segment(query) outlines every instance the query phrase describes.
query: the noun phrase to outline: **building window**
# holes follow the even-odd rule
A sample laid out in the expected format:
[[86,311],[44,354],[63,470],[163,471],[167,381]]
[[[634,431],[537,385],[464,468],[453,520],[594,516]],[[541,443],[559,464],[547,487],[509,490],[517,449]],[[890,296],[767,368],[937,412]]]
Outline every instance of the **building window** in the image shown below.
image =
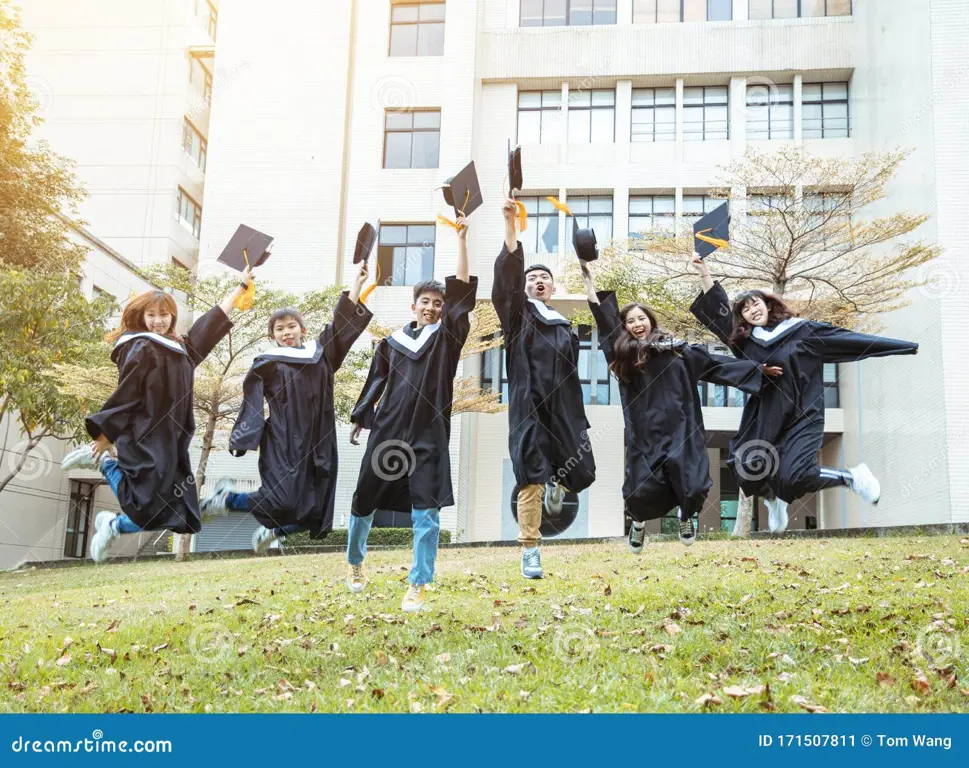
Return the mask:
[[520,234],[523,249],[525,253],[544,253],[557,254],[559,249],[559,213],[545,197],[519,197],[518,199],[525,205],[528,213],[528,225],[526,230]]
[[378,247],[378,265],[383,285],[413,285],[433,278],[436,230],[434,224],[389,225],[385,224],[380,227]]
[[673,195],[661,196],[631,196],[629,200],[629,235],[645,235],[656,234],[666,235],[674,233],[675,217],[675,199]]
[[794,139],[794,126],[793,85],[782,85],[766,89],[761,84],[747,87],[746,105],[747,109],[747,139],[752,140],[775,139]]
[[732,20],[732,0],[635,0],[633,19],[633,23],[668,23],[683,22],[728,21]]
[[505,356],[503,347],[492,349],[483,352],[482,361],[481,389],[492,391],[497,391],[496,380],[500,383],[501,402],[508,403],[508,381]]
[[823,138],[845,138],[849,136],[849,121],[848,82],[831,83],[804,84],[802,96],[802,116],[803,139]]
[[577,328],[579,343],[579,354],[577,370],[583,393],[583,400],[586,405],[608,405],[610,401],[609,369],[604,354],[598,347],[598,331],[594,327],[582,325]]
[[520,11],[520,27],[553,26],[612,25],[617,24],[617,0],[521,0]]
[[520,92],[518,112],[518,144],[551,144],[560,143],[562,138],[562,91],[547,91]]
[[723,139],[729,139],[728,90],[727,86],[715,86],[711,87],[690,87],[684,88],[683,132],[685,141],[699,141]]
[[693,223],[704,215],[711,212],[725,203],[726,199],[716,198],[707,195],[683,195],[683,202],[682,217],[684,231],[693,232]]
[[838,383],[839,375],[838,364],[834,363],[824,363],[823,368],[824,408],[840,408],[839,387]]
[[439,110],[434,111],[387,111],[385,116],[384,169],[396,169],[437,168],[439,163],[441,115]]
[[573,228],[577,225],[580,229],[591,228],[595,230],[596,238],[600,248],[613,238],[613,198],[608,196],[569,196],[567,200],[567,204],[574,216],[566,218],[566,239],[567,247],[572,249]]
[[[850,224],[851,194],[842,192],[805,193],[803,203],[808,214],[807,225],[811,230],[804,236],[826,250],[843,250],[850,247]],[[820,235],[815,231],[820,229]]]
[[852,0],[749,0],[749,13],[748,18],[753,20],[774,19],[782,19],[804,17],[849,16],[852,12]]
[[[750,397],[741,390],[731,387],[700,381],[697,386],[701,404],[706,407],[730,407],[743,408]],[[710,351],[715,354],[730,356],[730,351],[723,345],[710,345]]]
[[93,483],[70,480],[69,510],[66,524],[64,554],[65,557],[82,559],[86,556],[88,533],[91,523],[93,499],[96,487]]
[[192,159],[200,169],[204,172],[206,168],[207,152],[207,141],[189,120],[185,119],[183,123],[182,145],[184,150]]
[[631,142],[645,142],[676,141],[676,117],[675,88],[660,88],[658,89],[633,89],[632,94],[631,125]]
[[196,238],[200,237],[202,210],[201,206],[197,203],[179,186],[177,198],[177,217],[193,234]]
[[772,213],[785,214],[790,211],[795,201],[792,196],[783,194],[749,193],[747,201],[747,215],[758,216],[768,215]]
[[445,2],[392,5],[389,56],[444,56],[445,24]]
[[615,143],[615,90],[580,91],[570,93],[568,107],[569,142],[575,144],[594,143],[592,144]]
[[218,12],[216,8],[209,3],[209,10],[207,27],[209,36],[215,41],[217,38]]
[[203,67],[204,74],[202,98],[206,105],[211,105],[213,84],[212,75]]

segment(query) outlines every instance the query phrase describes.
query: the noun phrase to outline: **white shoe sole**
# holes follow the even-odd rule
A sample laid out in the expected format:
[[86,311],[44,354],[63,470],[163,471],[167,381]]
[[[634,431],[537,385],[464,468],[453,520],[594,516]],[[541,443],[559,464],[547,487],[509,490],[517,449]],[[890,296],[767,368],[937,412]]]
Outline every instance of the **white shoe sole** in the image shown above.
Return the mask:
[[365,589],[365,584],[360,585],[356,586],[350,582],[347,582],[347,586],[349,591],[353,594],[358,594],[362,593]]
[[61,465],[62,471],[68,471],[81,468],[90,469],[94,469],[98,467],[93,458],[89,446],[82,446],[67,454],[62,460]]
[[424,604],[422,603],[416,606],[410,606],[406,607],[402,605],[401,608],[402,612],[409,613],[417,613],[424,609]]

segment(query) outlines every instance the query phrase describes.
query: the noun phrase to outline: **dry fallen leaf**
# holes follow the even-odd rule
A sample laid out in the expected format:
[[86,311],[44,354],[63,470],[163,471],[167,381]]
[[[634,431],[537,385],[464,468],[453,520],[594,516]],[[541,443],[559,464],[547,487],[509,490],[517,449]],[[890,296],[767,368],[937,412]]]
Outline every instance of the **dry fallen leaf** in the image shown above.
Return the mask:
[[707,693],[695,700],[695,704],[705,707],[718,706],[723,703],[720,698],[711,693]]
[[681,632],[681,628],[673,621],[668,621],[663,626],[664,631],[670,636],[673,637]]
[[876,681],[880,686],[885,687],[891,687],[895,684],[895,680],[892,676],[887,673],[882,672],[878,672],[876,675]]
[[612,595],[612,592],[611,585],[607,585],[604,590],[604,596],[608,597]]
[[388,657],[386,653],[382,651],[378,650],[375,654],[377,661],[378,666],[382,667],[388,665]]
[[750,687],[734,686],[722,689],[723,694],[731,698],[744,698],[748,696],[764,694],[765,689],[764,685]]
[[115,650],[108,648],[101,647],[99,643],[97,646],[100,651],[106,655],[113,661],[115,661],[117,657],[117,654]]
[[791,697],[791,701],[803,709],[811,713],[825,713],[828,711],[825,707],[809,702],[804,696],[793,695]]
[[71,660],[71,656],[66,652],[56,661],[56,665],[60,667],[69,664]]
[[931,686],[928,680],[923,673],[919,672],[911,681],[911,687],[917,694],[924,695],[931,692]]

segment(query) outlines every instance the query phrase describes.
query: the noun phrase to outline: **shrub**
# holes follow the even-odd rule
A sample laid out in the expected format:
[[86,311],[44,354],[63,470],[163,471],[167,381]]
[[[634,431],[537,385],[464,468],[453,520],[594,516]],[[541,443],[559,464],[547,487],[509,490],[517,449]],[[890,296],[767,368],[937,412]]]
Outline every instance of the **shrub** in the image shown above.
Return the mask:
[[[368,538],[368,544],[374,546],[411,546],[413,539],[412,528],[372,528]],[[308,534],[303,533],[287,536],[284,545],[286,547],[327,546],[346,546],[349,532],[345,529],[338,529],[329,532],[325,539],[311,539]],[[439,544],[449,544],[451,540],[451,531],[442,529],[439,535]]]

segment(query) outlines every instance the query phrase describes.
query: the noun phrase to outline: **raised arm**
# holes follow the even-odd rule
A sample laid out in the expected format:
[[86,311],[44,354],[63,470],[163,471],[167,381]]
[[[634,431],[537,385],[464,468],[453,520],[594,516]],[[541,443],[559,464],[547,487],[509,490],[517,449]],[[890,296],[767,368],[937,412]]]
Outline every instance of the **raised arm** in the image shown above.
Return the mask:
[[623,332],[623,328],[616,296],[613,291],[604,291],[597,294],[590,294],[589,305],[597,325],[599,338],[599,347],[603,352],[607,361],[611,363],[614,358],[613,348],[619,334]]
[[702,293],[696,298],[690,308],[691,313],[709,330],[715,334],[721,341],[729,345],[733,330],[733,321],[731,313],[729,298],[720,284],[711,279],[707,264],[695,254],[690,261],[700,276],[702,289]]
[[366,262],[361,262],[350,291],[341,295],[335,307],[332,322],[325,327],[318,338],[319,345],[323,349],[332,371],[338,370],[353,345],[367,327],[373,316],[370,310],[363,304],[359,302],[359,296],[367,275]]
[[456,271],[456,276],[460,281],[468,282],[470,273],[469,269],[468,248],[467,241],[470,223],[468,219],[464,217],[457,218],[458,230],[457,229],[458,240],[458,259]]
[[233,309],[234,302],[247,291],[251,282],[251,277],[250,270],[247,268],[243,273],[240,279],[240,283],[233,292],[226,296],[219,305],[226,317],[231,317]]
[[817,352],[826,363],[854,362],[873,357],[883,357],[897,355],[918,354],[918,343],[870,335],[856,333],[846,329],[814,321],[811,325],[812,334],[801,342],[802,348]]
[[516,209],[514,204],[506,201],[503,210],[505,225],[505,237],[502,250],[495,263],[492,293],[492,300],[504,332],[508,333],[517,326],[525,304],[525,270],[523,249],[517,239],[514,220]]

